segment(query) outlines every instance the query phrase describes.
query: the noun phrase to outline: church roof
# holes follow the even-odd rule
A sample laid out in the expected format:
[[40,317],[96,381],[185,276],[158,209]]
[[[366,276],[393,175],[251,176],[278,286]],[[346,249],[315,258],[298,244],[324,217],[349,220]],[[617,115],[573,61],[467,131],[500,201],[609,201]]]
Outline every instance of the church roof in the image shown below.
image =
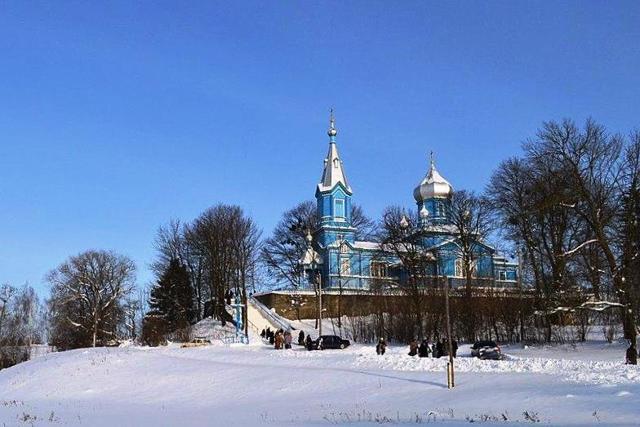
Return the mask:
[[425,177],[414,190],[414,198],[419,202],[432,198],[445,198],[450,197],[453,192],[453,188],[449,182],[437,171],[432,154],[430,163],[430,167]]
[[336,141],[337,130],[335,127],[335,122],[332,110],[330,118],[330,126],[327,132],[330,138],[329,150],[324,162],[324,167],[320,183],[318,185],[318,192],[324,192],[332,190],[336,185],[341,184],[349,195],[352,193],[351,187],[349,186],[344,169],[343,163],[339,156]]

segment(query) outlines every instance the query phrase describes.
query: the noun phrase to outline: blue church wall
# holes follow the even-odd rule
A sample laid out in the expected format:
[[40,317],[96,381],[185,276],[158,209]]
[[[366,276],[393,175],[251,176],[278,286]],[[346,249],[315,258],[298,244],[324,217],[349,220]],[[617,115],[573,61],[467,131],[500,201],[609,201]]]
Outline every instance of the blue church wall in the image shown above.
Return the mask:
[[432,198],[426,200],[422,202],[417,203],[418,211],[420,211],[424,205],[430,215],[428,217],[431,223],[436,224],[443,224],[447,222],[449,217],[450,205],[450,201],[446,199],[440,198]]
[[318,218],[321,222],[330,221],[335,222],[338,220],[343,220],[341,222],[351,223],[351,198],[340,185],[339,185],[329,192],[318,193],[316,197],[317,199],[317,210]]

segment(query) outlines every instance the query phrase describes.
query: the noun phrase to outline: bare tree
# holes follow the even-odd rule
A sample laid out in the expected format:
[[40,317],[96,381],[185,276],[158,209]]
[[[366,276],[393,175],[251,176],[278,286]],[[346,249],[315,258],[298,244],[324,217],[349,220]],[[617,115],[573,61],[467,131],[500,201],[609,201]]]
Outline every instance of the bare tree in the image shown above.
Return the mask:
[[625,277],[624,245],[629,237],[622,236],[617,232],[624,219],[624,205],[625,197],[634,191],[627,186],[635,181],[624,180],[630,164],[626,163],[624,138],[619,135],[609,135],[605,128],[589,119],[583,129],[579,129],[571,120],[565,120],[561,123],[551,122],[545,123],[535,139],[526,146],[530,155],[536,158],[550,158],[562,165],[563,172],[568,179],[568,187],[575,195],[575,202],[570,207],[585,225],[594,238],[579,245],[597,244],[602,251],[613,288],[621,302],[626,306],[623,312],[623,327],[626,336],[635,346],[637,333],[635,324],[634,305],[634,290]]
[[452,227],[452,231],[455,236],[452,247],[454,247],[454,255],[461,260],[461,265],[465,279],[465,306],[462,312],[462,320],[465,326],[465,335],[469,341],[474,341],[476,337],[476,312],[473,308],[472,299],[472,287],[474,279],[477,275],[478,261],[483,256],[490,256],[490,252],[482,242],[486,240],[490,233],[494,228],[493,217],[488,200],[464,190],[460,190],[453,193],[450,202],[449,216]]
[[317,225],[316,205],[311,201],[305,201],[286,211],[276,226],[271,236],[265,240],[260,255],[261,260],[266,267],[275,283],[284,283],[288,287],[295,290],[299,288],[303,272],[300,262],[307,246],[306,236],[307,232],[315,230]]
[[[397,272],[400,279],[394,286],[408,298],[404,299],[408,304],[407,311],[411,316],[410,322],[402,322],[408,325],[401,339],[408,340],[417,336],[424,336],[424,320],[426,313],[426,305],[429,295],[429,289],[433,287],[437,271],[436,260],[432,253],[425,252],[422,240],[422,231],[418,217],[410,214],[400,207],[389,207],[384,211],[379,236],[384,251],[392,254],[400,260],[402,272]],[[383,261],[386,257],[383,251],[379,256]]]
[[136,268],[133,262],[127,257],[109,251],[97,250],[90,250],[71,257],[48,274],[47,279],[51,286],[51,297],[49,301],[55,340],[59,340],[62,347],[90,345],[94,347],[100,343],[104,344],[109,339],[118,339],[118,328],[125,320],[123,306],[134,289]]
[[546,341],[550,340],[552,331],[551,314],[557,307],[567,304],[567,298],[571,298],[576,285],[573,275],[569,274],[571,257],[578,255],[581,247],[576,246],[582,230],[571,209],[575,200],[573,193],[567,189],[567,179],[559,163],[547,157],[541,156],[522,159],[510,159],[502,163],[492,177],[488,192],[492,207],[498,216],[501,226],[514,244],[524,249],[523,258],[525,266],[522,273],[530,277],[536,291],[536,304],[539,311],[545,313]]
[[213,310],[212,314],[225,321],[232,320],[224,307],[224,298],[228,291],[232,291],[241,296],[245,305],[247,296],[246,287],[255,269],[255,262],[259,247],[260,233],[252,219],[245,215],[240,207],[221,204],[206,210],[188,227],[186,235],[187,244],[194,255],[200,259],[203,264],[203,274],[208,285]]
[[[273,285],[284,285],[294,290],[299,287],[303,272],[300,261],[307,248],[306,234],[312,232],[318,228],[317,209],[314,201],[304,201],[283,213],[282,217],[276,226],[271,236],[265,240],[260,253],[260,259],[267,269],[274,281]],[[357,229],[355,239],[360,240],[371,238],[376,230],[376,223],[368,217],[360,206],[352,204],[351,211],[351,226]]]

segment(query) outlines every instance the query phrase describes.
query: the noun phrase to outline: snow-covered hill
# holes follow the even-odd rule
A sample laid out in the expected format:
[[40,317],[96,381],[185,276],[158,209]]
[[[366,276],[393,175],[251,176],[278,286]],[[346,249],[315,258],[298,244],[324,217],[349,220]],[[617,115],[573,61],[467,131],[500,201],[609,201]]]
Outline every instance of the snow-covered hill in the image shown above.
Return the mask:
[[503,425],[529,423],[532,419],[551,425],[637,425],[640,414],[640,368],[622,364],[623,347],[619,345],[593,344],[587,346],[519,349],[504,348],[509,360],[494,362],[461,357],[456,360],[456,389],[447,390],[445,378],[445,359],[420,359],[407,356],[405,347],[391,347],[385,356],[378,357],[372,346],[354,345],[344,351],[306,351],[297,347],[292,350],[275,351],[267,345],[229,345],[182,349],[176,346],[152,349],[140,347],[85,349],[47,355],[0,372],[0,425],[9,426],[246,426],[277,425],[298,426],[335,424],[376,425],[380,423],[408,424],[437,422],[446,425],[467,425],[471,420]]

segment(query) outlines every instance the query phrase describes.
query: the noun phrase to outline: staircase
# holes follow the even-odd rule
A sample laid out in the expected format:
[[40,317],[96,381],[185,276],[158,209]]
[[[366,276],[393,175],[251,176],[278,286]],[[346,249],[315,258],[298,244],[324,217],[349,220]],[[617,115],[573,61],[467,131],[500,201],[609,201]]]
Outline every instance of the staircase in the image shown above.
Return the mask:
[[262,303],[252,296],[251,295],[248,299],[247,317],[250,325],[260,331],[264,328],[269,327],[274,330],[278,330],[281,329],[285,331],[289,330],[290,331],[294,329],[288,321],[275,313]]

